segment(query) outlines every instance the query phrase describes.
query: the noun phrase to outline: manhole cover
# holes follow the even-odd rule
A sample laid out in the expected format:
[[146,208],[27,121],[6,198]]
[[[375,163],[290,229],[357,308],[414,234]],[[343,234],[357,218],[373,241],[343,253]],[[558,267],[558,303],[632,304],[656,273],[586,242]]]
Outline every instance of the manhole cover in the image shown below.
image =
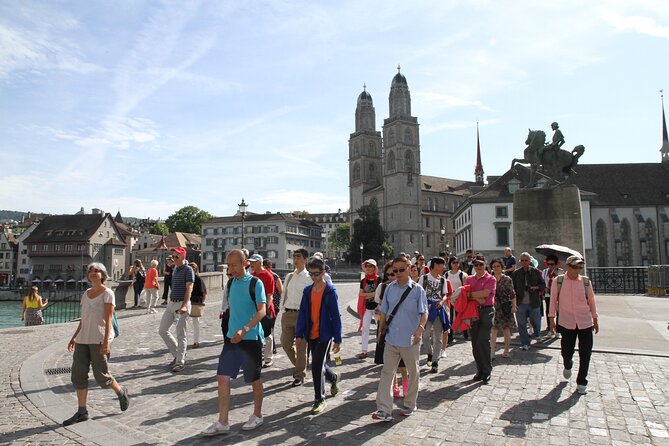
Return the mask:
[[73,368],[69,367],[61,367],[59,368],[53,368],[47,369],[43,372],[47,375],[57,375],[70,374]]

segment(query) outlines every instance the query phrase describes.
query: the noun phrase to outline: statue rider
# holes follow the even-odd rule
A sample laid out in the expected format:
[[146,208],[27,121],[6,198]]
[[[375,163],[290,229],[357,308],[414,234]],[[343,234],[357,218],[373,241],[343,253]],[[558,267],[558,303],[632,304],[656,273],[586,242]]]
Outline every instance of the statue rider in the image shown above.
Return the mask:
[[548,150],[552,150],[556,152],[560,149],[565,142],[564,137],[561,131],[557,122],[551,123],[551,127],[554,132],[551,143],[547,144],[541,149],[540,158],[543,165],[543,159],[544,155]]

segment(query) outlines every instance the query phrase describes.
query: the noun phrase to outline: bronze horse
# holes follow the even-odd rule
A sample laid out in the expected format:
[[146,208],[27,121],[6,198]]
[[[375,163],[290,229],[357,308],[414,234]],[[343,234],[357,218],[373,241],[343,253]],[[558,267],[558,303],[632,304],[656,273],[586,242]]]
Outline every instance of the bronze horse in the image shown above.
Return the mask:
[[512,170],[516,164],[530,164],[530,177],[528,187],[533,187],[535,184],[535,177],[536,171],[540,168],[550,177],[556,182],[560,182],[568,178],[573,173],[573,169],[577,164],[579,159],[583,154],[586,148],[582,145],[576,146],[571,152],[555,147],[550,144],[545,144],[546,134],[541,130],[529,130],[528,136],[525,142],[527,146],[524,151],[524,159],[513,159],[511,165]]

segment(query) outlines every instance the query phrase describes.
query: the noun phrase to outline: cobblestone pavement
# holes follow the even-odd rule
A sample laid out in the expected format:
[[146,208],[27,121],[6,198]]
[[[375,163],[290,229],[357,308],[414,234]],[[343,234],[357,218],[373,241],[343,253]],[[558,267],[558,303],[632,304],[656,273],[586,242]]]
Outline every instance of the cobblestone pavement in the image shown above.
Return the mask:
[[67,374],[46,375],[44,370],[70,367],[71,356],[66,350],[67,341],[75,327],[70,325],[0,330],[3,360],[0,366],[3,401],[0,411],[0,443],[51,444],[262,444],[338,444],[443,445],[638,444],[669,445],[669,356],[595,353],[591,361],[589,393],[583,397],[576,394],[575,376],[568,382],[562,378],[562,362],[555,342],[523,352],[515,348],[509,358],[496,358],[490,385],[474,384],[471,379],[475,372],[469,343],[458,337],[441,361],[439,374],[429,374],[423,364],[417,414],[401,419],[397,410],[393,424],[372,421],[379,370],[372,359],[359,360],[354,357],[359,351],[358,321],[345,308],[355,295],[355,284],[337,284],[344,324],[343,365],[335,367],[344,374],[339,396],[327,399],[326,411],[314,417],[308,413],[314,398],[312,383],[292,389],[290,363],[280,349],[273,366],[262,371],[265,388],[264,425],[249,433],[240,429],[252,411],[251,388],[240,379],[233,381],[230,418],[230,435],[204,439],[197,434],[217,418],[215,370],[222,343],[215,294],[203,317],[205,338],[202,349],[189,349],[186,369],[180,374],[171,373],[166,364],[172,359],[157,333],[161,312],[151,316],[131,311],[120,312],[121,337],[114,341],[110,370],[129,391],[132,404],[127,412],[120,413],[117,398],[111,391],[100,389],[91,378],[88,409],[93,419],[64,429],[57,424],[76,411],[76,398]]

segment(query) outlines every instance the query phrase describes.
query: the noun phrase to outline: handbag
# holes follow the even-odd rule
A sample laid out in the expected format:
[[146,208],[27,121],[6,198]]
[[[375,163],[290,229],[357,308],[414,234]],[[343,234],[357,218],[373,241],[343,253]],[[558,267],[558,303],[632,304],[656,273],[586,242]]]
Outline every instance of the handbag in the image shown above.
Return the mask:
[[374,360],[375,364],[384,364],[383,359],[385,348],[385,339],[388,328],[390,324],[394,318],[397,311],[399,307],[406,298],[412,289],[413,288],[409,287],[404,292],[401,297],[398,303],[396,304],[386,322],[379,338],[379,341],[376,346]]
[[199,317],[203,316],[204,310],[205,305],[202,303],[192,303],[190,313],[190,317]]
[[112,314],[112,326],[114,333],[114,339],[118,337],[119,337],[120,333],[118,321],[115,311]]

